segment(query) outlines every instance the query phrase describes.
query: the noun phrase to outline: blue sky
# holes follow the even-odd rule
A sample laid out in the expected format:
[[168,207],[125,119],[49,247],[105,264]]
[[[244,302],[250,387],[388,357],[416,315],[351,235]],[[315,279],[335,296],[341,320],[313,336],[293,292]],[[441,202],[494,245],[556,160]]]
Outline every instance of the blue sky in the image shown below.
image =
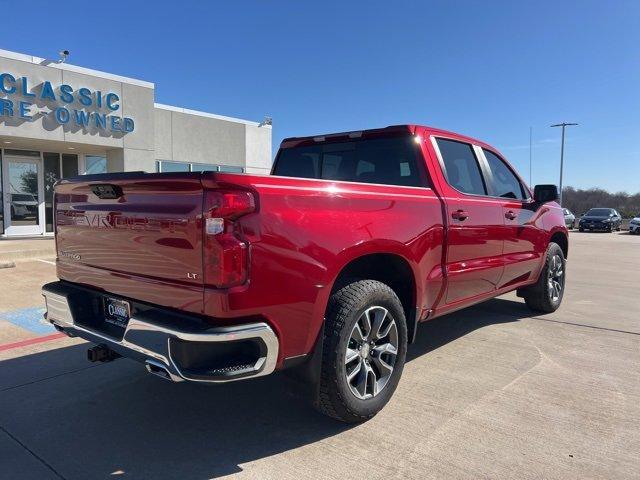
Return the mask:
[[[69,63],[155,82],[157,102],[255,120],[270,114],[274,120],[274,152],[283,137],[370,128],[402,123],[427,124],[474,136],[497,146],[528,180],[529,127],[533,126],[534,144],[533,183],[558,182],[560,131],[548,126],[565,120],[582,124],[568,131],[564,184],[585,188],[597,186],[616,191],[640,192],[640,1],[546,1],[314,2],[291,1],[177,2],[128,0],[124,2],[29,2],[28,9],[5,23],[0,31],[0,48],[51,58],[61,49],[71,50]],[[0,1],[3,12],[17,4]]]

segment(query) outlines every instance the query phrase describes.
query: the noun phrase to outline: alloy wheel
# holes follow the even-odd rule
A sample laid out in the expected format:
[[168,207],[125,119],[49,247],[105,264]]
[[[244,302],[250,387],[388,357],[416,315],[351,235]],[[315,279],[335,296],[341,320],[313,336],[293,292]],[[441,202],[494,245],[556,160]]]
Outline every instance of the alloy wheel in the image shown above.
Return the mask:
[[557,254],[552,257],[548,272],[548,292],[550,297],[553,302],[557,302],[561,297],[564,286],[564,264],[562,258]]
[[393,372],[398,350],[399,340],[396,322],[388,310],[380,306],[373,306],[364,311],[355,323],[346,346],[345,359],[345,371],[347,383],[352,393],[359,399],[366,399],[374,397],[382,391],[389,381]]

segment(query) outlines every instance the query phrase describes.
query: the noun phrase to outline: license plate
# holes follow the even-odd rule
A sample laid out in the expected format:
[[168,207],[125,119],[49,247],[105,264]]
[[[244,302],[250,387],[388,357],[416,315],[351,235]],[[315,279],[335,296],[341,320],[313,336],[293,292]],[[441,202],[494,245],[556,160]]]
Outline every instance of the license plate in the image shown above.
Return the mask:
[[126,327],[130,318],[130,305],[128,301],[118,299],[109,297],[104,297],[104,309],[105,321],[112,324],[122,327]]

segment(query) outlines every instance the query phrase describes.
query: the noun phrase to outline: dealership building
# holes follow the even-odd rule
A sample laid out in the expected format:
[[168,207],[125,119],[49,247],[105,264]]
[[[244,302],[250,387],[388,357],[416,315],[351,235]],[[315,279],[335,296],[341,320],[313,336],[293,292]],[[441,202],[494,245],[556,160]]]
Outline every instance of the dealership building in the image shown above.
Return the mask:
[[268,174],[271,167],[272,130],[270,125],[155,103],[155,91],[153,83],[74,66],[63,62],[0,50],[0,191],[2,198],[0,206],[0,237],[51,235],[53,228],[52,187],[56,180],[81,174],[130,171],[163,172],[188,171],[218,171],[260,173]]

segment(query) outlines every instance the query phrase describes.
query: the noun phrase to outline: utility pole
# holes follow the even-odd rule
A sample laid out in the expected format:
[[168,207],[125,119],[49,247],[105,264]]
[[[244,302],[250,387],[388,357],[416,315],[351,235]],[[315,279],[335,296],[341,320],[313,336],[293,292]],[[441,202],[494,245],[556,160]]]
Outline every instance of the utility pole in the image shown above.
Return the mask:
[[568,123],[565,122],[557,124],[551,125],[551,127],[562,127],[561,148],[560,171],[559,196],[559,202],[562,206],[562,199],[563,177],[563,160],[564,154],[565,132],[565,127],[570,126],[577,126],[579,123]]

